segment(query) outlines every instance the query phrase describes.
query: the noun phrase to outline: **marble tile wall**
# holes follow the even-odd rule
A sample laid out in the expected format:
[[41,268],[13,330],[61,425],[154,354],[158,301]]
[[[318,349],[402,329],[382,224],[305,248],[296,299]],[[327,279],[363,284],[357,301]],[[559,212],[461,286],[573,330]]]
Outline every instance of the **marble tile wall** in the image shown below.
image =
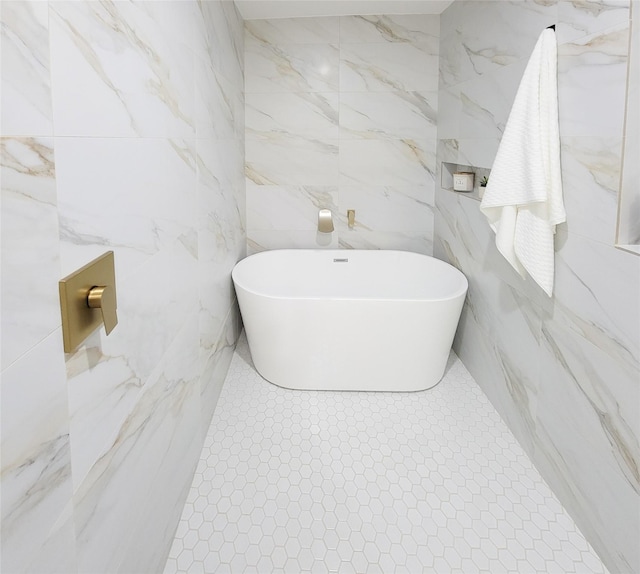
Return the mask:
[[[243,23],[231,1],[122,2],[43,2],[22,0],[1,2],[2,82],[2,381],[0,386],[2,410],[2,572],[137,572],[162,569],[241,326],[230,275],[234,263],[245,255]],[[97,330],[75,353],[63,354],[57,280],[107,250],[115,251],[119,325],[110,337]]]
[[[247,21],[245,27],[247,232],[249,252],[290,247],[393,248],[432,253],[438,71],[439,16],[359,16]],[[332,209],[337,230],[328,237],[317,235],[317,213],[322,208]],[[347,227],[346,210],[356,209],[356,225],[352,230]]]
[[540,469],[544,476],[612,572],[630,573],[640,571],[640,444],[640,298],[640,257],[614,247],[621,157],[629,23],[629,0],[594,0],[537,2],[527,1],[462,1],[454,3],[441,16],[440,71],[437,165],[446,162],[490,168],[522,73],[539,33],[550,24],[556,24],[559,48],[558,77],[563,181],[567,223],[560,226],[556,238],[556,281],[554,295],[550,300],[529,280],[521,280],[495,249],[494,238],[476,200],[437,187],[434,253],[462,269],[471,284],[454,348]]

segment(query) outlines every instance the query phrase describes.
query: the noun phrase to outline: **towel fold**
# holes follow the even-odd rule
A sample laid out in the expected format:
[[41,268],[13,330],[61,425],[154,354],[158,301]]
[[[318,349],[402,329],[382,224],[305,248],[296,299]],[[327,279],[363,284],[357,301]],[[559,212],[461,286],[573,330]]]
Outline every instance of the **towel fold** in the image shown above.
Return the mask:
[[555,32],[551,29],[545,29],[540,36],[528,63],[515,98],[480,207],[496,234],[496,247],[523,278],[526,271],[548,295],[552,296],[554,276],[554,237],[556,225],[566,220],[562,194],[557,88],[557,46]]

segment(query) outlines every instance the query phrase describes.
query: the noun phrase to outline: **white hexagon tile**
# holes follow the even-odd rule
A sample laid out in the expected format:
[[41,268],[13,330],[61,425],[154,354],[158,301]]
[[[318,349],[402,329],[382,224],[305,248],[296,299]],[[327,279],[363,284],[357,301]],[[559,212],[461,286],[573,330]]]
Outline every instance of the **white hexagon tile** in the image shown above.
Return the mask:
[[164,573],[385,573],[604,573],[608,572],[461,362],[452,354],[445,378],[434,388],[416,393],[296,391],[280,388],[262,379],[253,368],[244,334],[238,345],[214,415]]

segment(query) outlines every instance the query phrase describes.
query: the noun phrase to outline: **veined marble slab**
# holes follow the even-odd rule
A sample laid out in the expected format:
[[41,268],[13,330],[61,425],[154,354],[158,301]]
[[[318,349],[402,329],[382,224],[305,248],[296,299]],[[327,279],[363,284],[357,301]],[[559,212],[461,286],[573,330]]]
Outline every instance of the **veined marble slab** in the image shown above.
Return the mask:
[[620,88],[626,84],[627,68],[627,57],[629,42],[629,20],[613,28],[596,32],[591,35],[558,46],[558,91],[560,132],[562,136],[580,136],[619,137],[622,133],[624,122],[625,90]]
[[243,35],[244,37],[243,22],[234,3],[223,0],[214,0],[210,1],[198,1],[196,6],[200,16],[196,19],[196,50],[212,60],[215,71],[240,89],[243,88],[245,62],[244,58]]
[[203,57],[198,54],[195,58],[195,108],[194,112],[196,137],[200,138],[223,139],[240,139],[244,137],[244,96],[241,88],[236,86],[215,70],[215,65],[210,57]]
[[430,139],[436,137],[438,108],[438,92],[403,92],[344,92],[340,94],[340,135],[343,140],[350,139]]
[[247,254],[249,255],[266,250],[299,248],[310,249],[338,249],[338,233],[322,234],[316,231],[276,230],[248,230],[247,235]]
[[159,25],[154,10],[147,10],[145,4],[77,2],[56,2],[51,5],[50,20],[52,60],[52,90],[56,135],[122,137],[142,136],[155,137],[186,137],[194,135],[194,53],[180,41],[180,37]]
[[538,38],[543,29],[557,22],[558,8],[556,2],[541,2],[512,0],[477,2],[456,2],[441,15],[440,46],[440,70],[441,88],[458,84],[467,80],[490,73],[524,59],[528,60]]
[[620,24],[628,24],[630,0],[559,0],[558,5],[558,26],[556,30],[559,43],[570,42],[596,32],[614,27]]
[[347,43],[343,41],[340,46],[340,90],[345,92],[408,91],[435,91],[438,87],[438,79],[432,71],[437,67],[438,53],[431,43]]
[[58,237],[58,218],[55,163],[52,138],[7,137],[0,139],[0,175],[2,207],[2,243],[1,247],[2,269],[2,369],[6,368],[53,332],[61,323],[57,283],[59,279],[60,263]]
[[428,185],[422,186],[341,186],[340,197],[340,216],[346,218],[347,209],[356,209],[356,223],[354,227],[358,230],[374,230],[386,232],[398,231],[403,232],[420,232],[427,233],[433,229],[433,186]]
[[267,44],[279,45],[284,44],[320,44],[324,43],[333,44],[339,42],[340,18],[336,17],[316,17],[312,18],[296,18],[253,20],[248,20],[244,23],[246,36],[252,40]]
[[377,43],[381,42],[404,43],[427,43],[432,45],[437,51],[439,43],[440,24],[438,15],[412,14],[414,15],[370,15],[344,16],[340,18],[340,40],[345,43]]
[[561,137],[561,147],[563,171],[563,193],[565,208],[567,212],[567,222],[559,228],[609,245],[614,243],[618,206],[618,197],[622,156],[622,136],[601,137]]
[[[202,439],[217,398],[215,389],[224,376],[241,322],[231,287],[230,269],[246,252],[244,174],[243,24],[233,2],[188,0],[171,2],[2,2],[2,235],[3,282],[2,433],[2,572],[136,572],[161,570],[182,508]],[[110,248],[116,252],[119,325],[107,339],[99,329],[74,354],[63,356],[56,281]],[[215,383],[203,386],[199,376],[205,372]],[[211,323],[199,323],[204,314]]]
[[[440,177],[442,162],[491,168],[501,135],[501,128],[511,106],[507,93],[513,90],[541,30],[556,22],[559,45],[558,73],[564,197],[568,218],[556,235],[556,279],[553,299],[548,298],[529,280],[521,280],[496,250],[494,236],[473,199],[436,187],[435,254],[462,269],[471,283],[454,348],[526,449],[612,572],[635,572],[640,565],[637,541],[640,530],[638,379],[640,368],[640,262],[635,255],[614,249],[616,198],[619,183],[628,33],[628,1],[576,2],[456,2],[442,14],[438,141],[437,158]],[[504,88],[505,98],[495,91]]]
[[357,229],[348,231],[346,223],[340,223],[340,230],[339,247],[345,249],[382,249],[407,251],[429,255],[433,255],[433,246],[432,235],[428,228],[423,232],[412,232],[368,230]]
[[389,140],[377,139],[375,140],[342,140],[340,144],[340,185],[427,186],[433,183],[435,171],[435,140]]
[[63,573],[75,571],[75,539],[72,522],[64,519],[72,492],[67,389],[62,350],[62,332],[58,329],[3,371],[0,387],[1,400],[2,470],[2,556],[0,565],[3,572],[35,572],[44,570]]
[[47,2],[23,1],[3,1],[0,13],[1,24],[0,43],[2,55],[1,102],[2,109],[0,121],[3,136],[53,136],[50,67],[49,34],[49,8]]
[[340,96],[337,92],[320,93],[316,92],[286,92],[284,93],[247,93],[246,98],[246,140],[253,140],[269,139],[281,135],[295,136],[305,138],[322,140],[338,138],[339,132],[338,120]]
[[[112,447],[133,409],[137,408],[148,381],[184,324],[185,318],[197,308],[197,262],[181,243],[177,242],[173,247],[155,256],[136,273],[118,282],[118,326],[107,338],[102,330],[95,333],[94,339],[67,358],[69,389],[70,428],[74,446],[72,453],[75,488],[80,488],[86,477]],[[158,308],[163,308],[163,313],[158,315]]]
[[[172,344],[147,381],[143,392],[119,428],[110,446],[95,463],[74,494],[75,518],[77,535],[78,567],[80,571],[138,571],[155,563],[159,567],[168,546],[160,541],[172,539],[175,513],[179,515],[186,487],[189,483],[200,446],[199,436],[200,416],[198,373],[197,315],[190,312]],[[160,496],[162,492],[172,492],[170,499]],[[153,528],[153,536],[148,536],[149,528]],[[122,534],[113,536],[114,529]],[[146,523],[155,516],[151,525]],[[150,497],[150,490],[156,494]]]
[[235,300],[229,308],[227,315],[221,325],[213,345],[202,345],[200,360],[201,369],[200,384],[201,422],[200,432],[203,439],[208,430],[207,421],[211,421],[233,354],[235,346],[241,331],[241,321],[239,308]]
[[318,210],[323,209],[330,209],[336,218],[338,209],[337,202],[338,190],[336,186],[280,186],[256,185],[248,180],[247,185],[248,208],[247,217],[247,227],[251,230],[299,230],[316,231],[318,224]]
[[281,92],[289,91],[304,92],[331,92],[339,90],[339,52],[336,44],[264,44],[247,37],[245,49],[245,83],[246,93]]
[[246,147],[245,172],[247,179],[258,185],[306,185],[319,186],[336,185],[339,179],[338,146],[338,140],[304,138],[296,136],[279,135],[272,137],[268,140],[246,140]]
[[66,275],[110,248],[115,252],[116,274],[119,280],[135,272],[143,263],[182,236],[188,237],[191,232],[196,213],[195,183],[196,177],[195,140],[172,140],[145,138],[58,138],[57,143],[57,173],[59,213],[62,243],[62,271]]

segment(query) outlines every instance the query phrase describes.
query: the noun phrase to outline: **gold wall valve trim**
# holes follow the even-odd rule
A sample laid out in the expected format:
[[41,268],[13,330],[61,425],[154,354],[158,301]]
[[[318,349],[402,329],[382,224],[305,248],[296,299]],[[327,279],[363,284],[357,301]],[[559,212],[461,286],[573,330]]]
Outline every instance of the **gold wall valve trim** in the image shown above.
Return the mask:
[[64,346],[64,351],[68,353],[73,352],[95,329],[104,324],[107,335],[111,333],[117,324],[117,305],[115,281],[114,252],[110,250],[61,280],[59,286]]
[[355,210],[351,209],[350,208],[347,212],[348,226],[349,228],[353,228],[355,224]]

